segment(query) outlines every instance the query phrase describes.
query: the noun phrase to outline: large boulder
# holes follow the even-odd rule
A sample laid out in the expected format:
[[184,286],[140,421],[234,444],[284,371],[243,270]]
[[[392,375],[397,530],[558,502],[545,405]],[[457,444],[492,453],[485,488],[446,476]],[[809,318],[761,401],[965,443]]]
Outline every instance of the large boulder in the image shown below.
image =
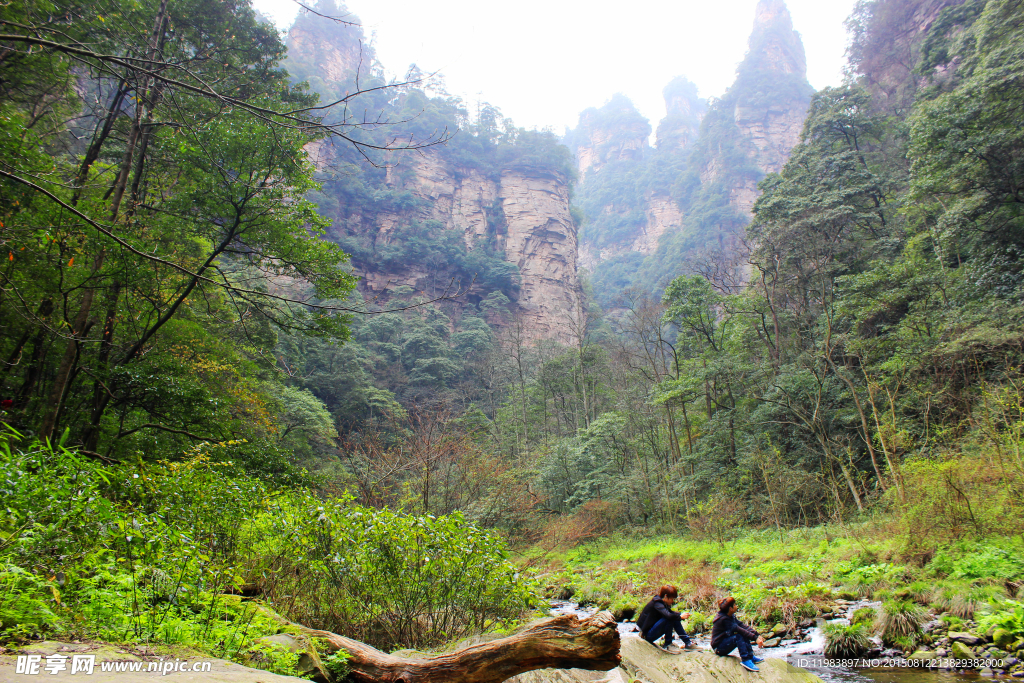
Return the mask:
[[984,639],[976,635],[966,632],[955,632],[952,631],[947,634],[951,641],[959,642],[969,646],[976,646],[983,643]]
[[[676,683],[684,680],[688,683],[750,683],[752,674],[741,667],[739,659],[733,656],[720,657],[708,651],[685,651],[677,655],[670,654],[638,638],[624,638],[621,643],[622,664],[620,668],[605,672],[548,669],[533,671],[510,679],[505,683],[626,683],[632,680],[640,680],[649,683]],[[822,683],[818,677],[781,659],[769,659],[759,665],[761,673],[757,675],[757,683]]]
[[952,658],[962,660],[973,659],[974,655],[970,648],[965,645],[961,642],[957,641],[952,644],[951,648]]
[[909,661],[930,661],[938,658],[938,652],[927,650],[918,650],[905,659]]
[[998,628],[993,632],[993,643],[1002,650],[1006,650],[1013,651],[1013,646],[1016,640],[1016,636],[1006,629]]

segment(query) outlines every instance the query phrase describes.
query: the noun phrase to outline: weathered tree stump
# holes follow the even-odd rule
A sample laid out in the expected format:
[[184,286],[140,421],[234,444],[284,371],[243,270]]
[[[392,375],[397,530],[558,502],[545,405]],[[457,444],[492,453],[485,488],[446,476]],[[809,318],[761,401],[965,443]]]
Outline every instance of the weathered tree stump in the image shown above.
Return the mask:
[[311,635],[325,639],[334,648],[347,651],[350,655],[351,679],[360,683],[499,683],[524,672],[545,668],[573,668],[602,671],[617,667],[620,663],[620,640],[615,621],[610,612],[604,611],[582,621],[575,615],[565,615],[543,620],[512,636],[467,647],[451,653],[417,659],[408,659],[386,654],[368,645],[330,632],[304,629]]

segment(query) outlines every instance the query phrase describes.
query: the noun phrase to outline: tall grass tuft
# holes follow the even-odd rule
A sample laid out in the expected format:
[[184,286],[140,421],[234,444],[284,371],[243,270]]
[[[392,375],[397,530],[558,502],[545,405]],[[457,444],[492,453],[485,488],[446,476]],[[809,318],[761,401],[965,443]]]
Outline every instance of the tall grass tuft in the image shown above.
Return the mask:
[[862,656],[871,647],[868,638],[867,629],[864,624],[852,624],[848,626],[838,623],[825,624],[824,633],[826,640],[824,651],[825,656],[829,658],[854,658]]
[[934,588],[931,595],[931,605],[938,610],[954,615],[962,619],[974,619],[975,612],[983,609],[993,602],[998,602],[1006,598],[1007,594],[1003,588],[997,585],[983,584],[943,583]]
[[1001,601],[1007,597],[1006,593],[1002,587],[993,585],[979,584],[973,584],[954,594],[950,602],[949,612],[964,619],[973,619],[976,612],[988,607],[991,603]]
[[921,631],[921,626],[926,614],[923,608],[911,601],[896,599],[883,602],[877,624],[884,644],[899,644],[905,647],[907,640],[912,638],[916,641]]

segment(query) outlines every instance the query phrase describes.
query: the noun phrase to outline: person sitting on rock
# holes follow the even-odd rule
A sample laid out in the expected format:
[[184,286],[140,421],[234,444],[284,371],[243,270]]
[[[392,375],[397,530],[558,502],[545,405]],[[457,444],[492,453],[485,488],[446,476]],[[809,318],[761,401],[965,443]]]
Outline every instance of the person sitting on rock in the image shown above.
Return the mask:
[[735,599],[731,597],[726,597],[719,602],[719,612],[714,616],[712,628],[711,646],[715,653],[721,656],[728,656],[734,649],[738,649],[742,666],[751,671],[758,672],[759,668],[755,665],[765,660],[754,655],[751,641],[755,641],[759,647],[764,647],[764,639],[752,628],[735,617],[738,608]]
[[658,595],[653,597],[642,610],[636,622],[642,637],[648,642],[654,644],[657,639],[664,637],[663,648],[672,653],[677,653],[681,651],[672,646],[673,631],[678,635],[687,648],[694,647],[681,622],[690,616],[689,611],[681,614],[671,609],[678,597],[677,587],[670,585],[663,585],[660,590]]

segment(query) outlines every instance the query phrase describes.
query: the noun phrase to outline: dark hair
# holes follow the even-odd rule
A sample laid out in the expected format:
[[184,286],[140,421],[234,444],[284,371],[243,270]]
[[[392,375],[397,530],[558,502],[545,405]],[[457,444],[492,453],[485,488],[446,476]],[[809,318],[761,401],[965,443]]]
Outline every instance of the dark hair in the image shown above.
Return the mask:
[[720,611],[727,614],[736,603],[735,599],[732,597],[726,597],[719,601],[719,607]]
[[676,599],[678,596],[678,592],[676,587],[672,585],[663,585],[660,590],[659,595],[662,598],[667,598]]

